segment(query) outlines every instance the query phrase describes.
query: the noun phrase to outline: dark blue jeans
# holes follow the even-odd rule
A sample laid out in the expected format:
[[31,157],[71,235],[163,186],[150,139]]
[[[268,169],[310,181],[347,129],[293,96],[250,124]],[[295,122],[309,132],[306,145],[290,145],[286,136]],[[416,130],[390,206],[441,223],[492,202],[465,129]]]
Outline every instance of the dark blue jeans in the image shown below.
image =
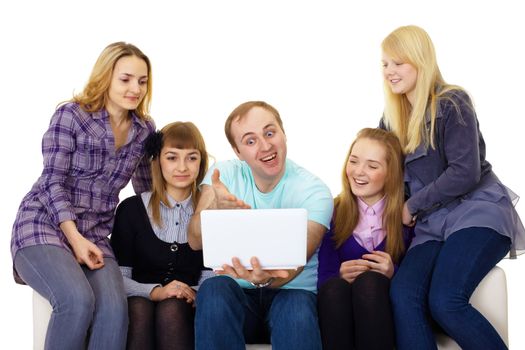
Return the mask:
[[244,350],[246,343],[262,343],[271,341],[273,350],[287,350],[292,349],[311,350],[321,350],[321,341],[317,315],[316,295],[310,291],[295,289],[274,289],[270,288],[254,289],[243,289],[231,278],[223,276],[217,276],[206,280],[199,289],[196,302],[195,333],[195,343],[196,349],[207,350],[217,349]]
[[507,349],[506,345],[493,327],[469,302],[470,297],[481,280],[507,253],[510,247],[510,239],[497,233],[493,229],[473,227],[454,232],[445,242],[429,241],[416,246],[409,250],[392,281],[391,294],[397,341],[397,349],[437,349],[431,326],[431,319],[437,322],[440,327],[459,344],[462,349]]

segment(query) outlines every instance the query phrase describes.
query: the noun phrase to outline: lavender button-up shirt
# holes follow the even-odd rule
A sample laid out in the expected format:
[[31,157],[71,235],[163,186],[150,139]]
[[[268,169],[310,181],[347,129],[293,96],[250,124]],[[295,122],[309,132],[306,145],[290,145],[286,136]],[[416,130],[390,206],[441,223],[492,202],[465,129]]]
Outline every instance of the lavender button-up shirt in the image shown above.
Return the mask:
[[125,144],[116,151],[108,114],[105,109],[93,113],[84,111],[77,103],[68,103],[58,107],[51,120],[50,125],[43,137],[42,146],[44,168],[40,177],[29,192],[23,199],[13,226],[11,249],[13,260],[17,251],[22,248],[42,244],[49,244],[61,247],[71,252],[71,248],[59,227],[60,223],[69,220],[74,221],[80,233],[103,251],[104,256],[113,257],[113,253],[107,238],[112,229],[115,209],[119,201],[118,195],[131,179],[135,191],[139,193],[149,190],[151,181],[149,161],[143,155],[143,145],[145,138],[156,128],[152,120],[144,121],[132,112],[132,124]]
[[383,228],[383,223],[382,221],[384,209],[386,201],[386,197],[384,197],[373,205],[369,206],[360,198],[358,196],[357,200],[359,211],[359,219],[352,235],[357,242],[368,251],[371,252],[375,250],[383,241],[386,236],[386,232]]

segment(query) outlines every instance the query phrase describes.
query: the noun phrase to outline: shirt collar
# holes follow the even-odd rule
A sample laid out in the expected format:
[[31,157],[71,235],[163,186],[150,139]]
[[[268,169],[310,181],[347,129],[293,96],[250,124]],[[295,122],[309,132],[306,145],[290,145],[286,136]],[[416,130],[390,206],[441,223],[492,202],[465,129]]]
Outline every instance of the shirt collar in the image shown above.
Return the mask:
[[[143,128],[147,128],[147,126],[144,120],[139,117],[135,112],[136,111],[131,111],[132,121],[132,123],[138,125],[138,126]],[[92,117],[95,119],[100,119],[109,118],[109,114],[105,108],[102,108],[101,110],[94,112],[92,112]]]
[[142,128],[147,129],[147,126],[145,120],[141,118],[133,111],[131,111],[132,119],[133,123],[141,127]]
[[[172,197],[167,193],[166,192],[167,198],[167,199],[172,209],[173,208],[177,207],[177,205],[179,205],[185,210],[192,206],[192,195],[190,194],[187,198],[180,202],[178,202]],[[161,205],[168,207],[162,202],[161,200]]]
[[107,118],[109,117],[109,113],[107,112],[105,108],[102,109],[94,112],[91,112],[92,118],[95,119],[102,119]]
[[360,198],[358,197],[357,196],[357,201],[359,208],[360,212],[363,214],[374,215],[382,217],[384,209],[386,202],[386,196],[382,196],[384,197],[371,206],[370,206]]

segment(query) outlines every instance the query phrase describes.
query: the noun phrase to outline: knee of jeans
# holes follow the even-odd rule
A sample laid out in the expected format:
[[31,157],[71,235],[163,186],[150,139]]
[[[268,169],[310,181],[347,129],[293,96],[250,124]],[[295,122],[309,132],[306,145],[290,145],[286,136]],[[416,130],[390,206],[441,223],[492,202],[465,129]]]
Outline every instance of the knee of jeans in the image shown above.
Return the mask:
[[126,294],[114,293],[109,296],[105,296],[104,299],[97,302],[97,306],[98,312],[102,312],[106,315],[108,315],[116,321],[118,319],[123,319],[127,320],[128,316],[128,308],[127,299]]
[[302,329],[310,327],[313,325],[317,325],[317,311],[315,295],[311,292],[300,290],[281,290],[279,294],[287,294],[284,298],[280,295],[276,296],[272,304],[271,309],[273,314],[273,310],[278,310],[278,313],[283,316],[284,319]]
[[403,281],[395,277],[391,280],[390,289],[390,298],[392,305],[393,309],[400,309],[418,307],[421,305],[426,305],[428,296],[425,289],[413,283]]
[[77,289],[78,290],[72,289],[62,298],[57,298],[51,300],[52,305],[55,312],[63,312],[70,313],[74,315],[83,316],[87,316],[92,317],[95,310],[95,298],[93,293],[91,290]]
[[229,277],[223,276],[216,276],[205,280],[199,288],[196,301],[199,306],[210,302],[217,303],[226,303],[230,301],[237,301],[237,293],[242,293],[242,290],[235,280]]
[[468,298],[452,291],[442,288],[431,288],[429,294],[428,300],[430,312],[434,320],[441,324],[449,322],[452,316],[461,310],[468,307]]

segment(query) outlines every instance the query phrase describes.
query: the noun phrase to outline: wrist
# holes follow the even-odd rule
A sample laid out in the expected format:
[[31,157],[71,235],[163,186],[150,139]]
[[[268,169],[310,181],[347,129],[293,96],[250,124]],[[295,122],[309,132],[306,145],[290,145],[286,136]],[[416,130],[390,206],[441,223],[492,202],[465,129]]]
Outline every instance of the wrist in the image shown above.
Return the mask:
[[159,293],[161,288],[163,288],[159,285],[157,285],[151,290],[150,295],[150,299],[153,301],[159,301],[159,297],[158,293]]
[[76,251],[77,249],[81,249],[86,246],[85,242],[86,240],[81,234],[78,234],[74,235],[66,236],[67,240],[67,241],[73,250]]
[[406,202],[406,207],[408,212],[411,217],[416,217],[418,213],[418,210],[413,208],[412,209],[411,203],[408,199]]
[[250,281],[250,284],[256,288],[263,288],[268,287],[274,282],[275,278],[274,277],[270,277],[266,282],[262,282],[256,283]]

